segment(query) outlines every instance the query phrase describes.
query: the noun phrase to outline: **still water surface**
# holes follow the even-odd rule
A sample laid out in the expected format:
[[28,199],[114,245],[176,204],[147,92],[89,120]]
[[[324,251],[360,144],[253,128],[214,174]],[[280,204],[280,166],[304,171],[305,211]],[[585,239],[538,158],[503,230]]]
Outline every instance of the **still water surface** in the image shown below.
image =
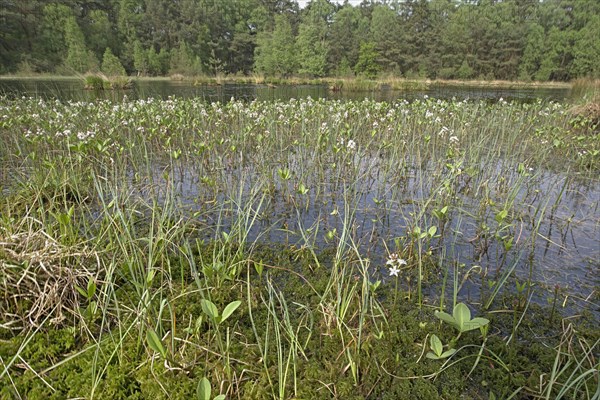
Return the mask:
[[[548,171],[534,171],[535,196],[524,192],[518,194],[518,201],[525,210],[544,210],[544,215],[537,215],[537,221],[520,223],[517,241],[531,243],[529,250],[520,254],[512,253],[511,258],[516,261],[514,273],[520,280],[527,280],[531,276],[540,289],[540,300],[556,285],[594,310],[599,311],[594,295],[600,286],[600,181],[593,179],[582,182],[567,175]],[[493,102],[501,99],[528,102],[569,100],[569,89],[551,88],[507,89],[497,88],[434,86],[426,90],[406,91],[387,90],[344,93],[330,91],[326,86],[314,85],[279,86],[227,84],[222,86],[194,85],[190,83],[165,80],[136,81],[132,90],[100,91],[84,90],[80,79],[0,79],[0,93],[10,98],[23,96],[76,101],[113,100],[179,97],[188,98],[199,97],[211,102],[226,102],[231,99],[269,101],[297,98],[360,99],[368,98],[379,101],[412,100],[428,96],[434,98],[484,100]],[[359,186],[353,213],[353,233],[357,235],[361,252],[379,266],[379,276],[385,277],[386,273],[384,256],[388,251],[382,246],[383,238],[400,237],[406,233],[408,220],[404,217],[411,212],[413,204],[402,202],[402,198],[415,198],[417,185],[409,180],[401,192],[393,190],[387,182],[377,182],[375,178],[369,178]],[[284,242],[301,246],[303,241],[297,232],[312,226],[342,229],[339,217],[331,217],[330,210],[335,209],[344,210],[343,194],[338,182],[321,182],[328,195],[314,199],[314,193],[309,192],[309,206],[299,214],[291,214],[288,205],[282,200],[266,201],[258,222],[250,231],[249,241]],[[494,243],[481,255],[472,240],[478,236],[475,220],[463,219],[450,225],[449,230],[461,233],[458,241],[455,234],[437,243],[450,258],[460,262],[463,275],[470,267],[477,266],[491,279],[498,279],[514,264],[501,257],[505,252]],[[195,199],[202,198],[202,187],[192,166],[182,166],[178,191],[183,204],[193,205]],[[464,198],[462,202],[469,213],[475,214],[479,201],[474,198]],[[462,291],[478,297],[480,284],[469,280]],[[249,179],[241,185],[251,189],[252,174],[233,174],[231,179]],[[314,244],[320,247],[328,246],[319,234]],[[219,221],[220,229],[226,229],[230,221]],[[161,170],[157,169],[155,181],[160,181]],[[379,188],[376,200],[372,187]],[[210,216],[204,223],[211,225]],[[536,222],[540,225],[534,231],[533,226]]]
[[120,101],[124,99],[166,98],[172,96],[187,98],[203,98],[211,102],[225,102],[231,99],[268,101],[310,97],[317,98],[361,100],[367,98],[379,101],[392,101],[400,99],[412,100],[426,96],[444,99],[467,99],[495,101],[499,99],[529,102],[539,99],[557,101],[568,99],[571,91],[565,88],[524,88],[516,89],[457,86],[432,86],[423,90],[384,90],[349,92],[333,92],[323,85],[283,85],[274,87],[265,85],[243,84],[207,85],[195,85],[191,82],[164,80],[144,80],[134,81],[134,88],[127,90],[114,90],[96,91],[84,89],[82,80],[76,78],[70,79],[44,79],[40,78],[30,79],[16,79],[2,78],[0,82],[0,93],[12,97],[20,96],[77,101],[92,101],[98,99],[105,99]]

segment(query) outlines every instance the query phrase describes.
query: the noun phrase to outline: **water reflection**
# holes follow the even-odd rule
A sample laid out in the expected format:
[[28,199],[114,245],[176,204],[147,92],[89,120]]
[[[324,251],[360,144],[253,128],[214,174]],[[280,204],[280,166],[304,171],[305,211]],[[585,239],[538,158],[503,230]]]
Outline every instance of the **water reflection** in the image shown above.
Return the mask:
[[392,90],[361,91],[355,92],[333,92],[323,85],[284,85],[276,86],[245,84],[195,85],[188,81],[156,80],[136,80],[131,90],[84,90],[82,79],[44,79],[40,78],[20,79],[2,78],[0,82],[0,93],[10,97],[18,97],[22,96],[75,101],[92,101],[98,99],[107,99],[121,102],[124,98],[133,99],[143,99],[151,97],[163,99],[172,96],[187,98],[202,98],[210,102],[226,102],[231,99],[268,101],[310,97],[317,98],[361,100],[365,98],[390,102],[399,99],[410,100],[426,96],[444,99],[481,99],[495,101],[499,99],[529,102],[538,99],[561,101],[570,97],[570,90],[563,88],[541,88],[511,89],[491,87],[445,86],[432,86],[424,90],[412,90],[408,91]]
[[[225,184],[212,187],[201,180],[205,172],[201,165],[181,164],[175,168],[176,186],[166,184],[164,171],[170,166],[157,166],[151,178],[152,186],[146,182],[138,188],[140,199],[158,196],[160,203],[172,195],[191,216],[196,211],[206,239],[219,238],[222,232],[233,233],[240,222],[247,231],[247,242],[283,243],[300,248],[304,246],[323,248],[335,245],[337,239],[327,241],[326,232],[334,230],[339,234],[348,226],[361,255],[371,260],[375,279],[386,279],[385,257],[394,247],[394,238],[406,237],[416,213],[422,209],[435,188],[425,185],[418,173],[406,172],[396,181],[376,175],[382,161],[377,157],[367,157],[359,160],[358,181],[343,181],[334,170],[326,171],[319,181],[306,180],[307,193],[300,195],[294,185],[280,182],[273,187],[261,180],[262,171],[256,171],[252,165],[235,166],[222,172]],[[463,273],[474,266],[483,273],[465,284],[465,294],[479,296],[483,274],[489,282],[499,280],[506,272],[522,282],[533,279],[539,300],[557,284],[566,293],[583,298],[593,295],[600,285],[599,263],[600,255],[600,184],[597,180],[583,181],[565,174],[542,170],[532,173],[516,192],[506,233],[514,239],[513,248],[507,251],[496,229],[495,214],[491,208],[482,213],[479,192],[488,182],[498,181],[492,176],[477,176],[465,184],[473,190],[459,190],[447,223],[442,234],[431,241],[433,251],[443,270],[454,265]],[[507,200],[499,190],[489,199],[499,205]],[[513,182],[518,179],[498,167],[495,172]],[[429,211],[424,220],[439,226]],[[290,163],[303,162],[294,155],[290,155]],[[248,224],[249,216],[256,219],[254,224]],[[277,165],[272,165],[275,177]],[[158,191],[149,194],[149,188]],[[515,287],[511,282],[509,291]]]

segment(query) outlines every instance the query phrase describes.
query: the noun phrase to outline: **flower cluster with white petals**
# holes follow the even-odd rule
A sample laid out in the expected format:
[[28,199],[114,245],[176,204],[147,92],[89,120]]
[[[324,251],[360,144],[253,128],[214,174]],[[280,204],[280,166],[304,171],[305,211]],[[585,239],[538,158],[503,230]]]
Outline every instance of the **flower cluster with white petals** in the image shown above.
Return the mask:
[[398,275],[400,271],[400,267],[403,266],[407,265],[407,261],[399,257],[400,256],[396,253],[391,253],[393,254],[390,254],[386,263],[386,266],[390,267],[389,268],[389,276],[398,276]]

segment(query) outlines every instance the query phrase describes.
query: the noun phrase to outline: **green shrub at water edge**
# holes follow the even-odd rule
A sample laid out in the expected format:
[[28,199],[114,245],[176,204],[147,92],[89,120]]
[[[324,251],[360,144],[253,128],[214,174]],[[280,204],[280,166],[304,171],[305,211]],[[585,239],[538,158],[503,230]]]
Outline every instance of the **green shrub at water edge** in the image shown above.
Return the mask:
[[113,54],[111,49],[107,47],[104,53],[101,67],[101,71],[108,77],[122,77],[126,76],[126,72],[123,66],[118,58]]
[[94,74],[90,74],[85,76],[85,88],[91,90],[101,90],[105,89],[107,85],[109,85],[108,81],[103,78],[102,76]]

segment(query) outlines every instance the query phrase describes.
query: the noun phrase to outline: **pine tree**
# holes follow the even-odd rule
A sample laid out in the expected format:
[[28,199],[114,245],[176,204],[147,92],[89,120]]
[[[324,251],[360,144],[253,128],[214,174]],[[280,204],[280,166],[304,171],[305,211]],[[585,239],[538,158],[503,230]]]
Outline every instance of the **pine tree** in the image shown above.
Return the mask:
[[135,41],[133,47],[133,65],[138,75],[146,75],[149,71],[149,67],[148,56],[146,52],[139,41]]
[[118,58],[113,54],[111,48],[107,47],[104,53],[101,67],[101,71],[106,75],[110,77],[114,77],[125,76],[126,72],[123,66]]
[[255,50],[255,69],[259,72],[269,75],[275,75],[288,76],[296,71],[296,62],[294,40],[292,29],[289,19],[286,16],[280,15],[275,16],[275,27],[273,32],[269,32],[261,33],[257,41],[257,46]]
[[67,53],[65,61],[65,66],[74,71],[79,73],[83,73],[97,68],[98,63],[93,54],[86,47],[83,34],[74,17],[72,16],[67,18],[65,28],[65,40],[67,44]]
[[171,51],[169,74],[181,74],[190,76],[200,74],[202,71],[202,66],[199,57],[195,58],[186,42],[181,42],[179,46]]

